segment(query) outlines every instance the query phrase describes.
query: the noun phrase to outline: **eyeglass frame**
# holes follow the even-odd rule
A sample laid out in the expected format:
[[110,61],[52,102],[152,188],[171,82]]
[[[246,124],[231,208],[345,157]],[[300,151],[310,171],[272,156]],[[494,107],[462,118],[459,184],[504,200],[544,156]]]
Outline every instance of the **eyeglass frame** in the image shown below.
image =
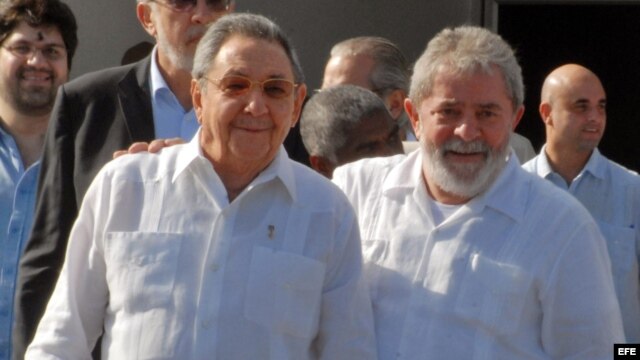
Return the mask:
[[[205,80],[215,85],[218,90],[222,93],[230,97],[237,97],[244,96],[251,92],[252,89],[257,86],[260,88],[262,94],[267,97],[271,99],[278,100],[284,99],[292,95],[296,96],[295,92],[301,84],[294,81],[282,78],[270,78],[263,81],[255,81],[246,76],[240,75],[228,75],[218,79],[211,79],[205,76],[201,76],[200,80]],[[232,78],[230,77],[244,79],[248,81],[251,85],[246,90],[238,94],[234,95],[226,93],[220,86],[221,81],[227,78]],[[275,97],[268,95],[264,88],[264,84],[270,81],[283,81],[292,85],[291,92],[281,97]]]
[[[53,62],[62,60],[67,59],[68,55],[67,49],[65,45],[57,44],[47,44],[43,46],[37,46],[32,44],[24,43],[18,43],[11,45],[4,45],[4,44],[0,46],[16,57],[23,59],[28,60],[32,59],[38,52],[48,61],[52,61]],[[60,53],[59,57],[55,56],[47,55],[44,50],[57,49]],[[21,54],[15,50],[19,48],[29,48],[29,53]]]
[[[161,1],[157,0],[147,0],[150,2],[154,2],[167,7],[171,9],[176,12],[189,12],[193,10],[197,5],[197,0],[192,0],[192,3],[183,8],[180,8],[173,5],[166,0]],[[219,12],[229,11],[231,4],[234,0],[221,0],[220,2],[226,5],[222,8],[218,9],[213,7],[212,11]],[[205,5],[207,1],[205,0]]]

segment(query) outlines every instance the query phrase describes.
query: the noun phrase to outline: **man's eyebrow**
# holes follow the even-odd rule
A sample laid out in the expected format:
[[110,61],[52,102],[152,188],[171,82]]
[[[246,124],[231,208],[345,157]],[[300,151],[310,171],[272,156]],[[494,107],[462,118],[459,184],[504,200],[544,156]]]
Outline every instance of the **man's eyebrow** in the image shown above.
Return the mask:
[[499,105],[501,104],[490,102],[488,103],[482,103],[477,105],[479,108],[487,110],[502,110],[502,106]]

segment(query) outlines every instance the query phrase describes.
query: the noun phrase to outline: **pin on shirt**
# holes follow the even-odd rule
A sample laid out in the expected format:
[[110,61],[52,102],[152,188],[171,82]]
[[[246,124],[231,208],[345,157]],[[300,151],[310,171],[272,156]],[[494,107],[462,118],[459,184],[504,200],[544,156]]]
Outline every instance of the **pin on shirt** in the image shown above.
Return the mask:
[[275,232],[275,226],[273,225],[268,225],[268,236],[270,240],[274,240],[273,239]]

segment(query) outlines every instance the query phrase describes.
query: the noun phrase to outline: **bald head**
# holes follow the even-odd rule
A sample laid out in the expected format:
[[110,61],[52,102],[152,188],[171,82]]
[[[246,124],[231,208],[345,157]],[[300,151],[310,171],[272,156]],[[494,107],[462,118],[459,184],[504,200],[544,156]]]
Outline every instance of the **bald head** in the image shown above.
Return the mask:
[[548,148],[553,151],[581,153],[586,157],[597,146],[604,132],[606,121],[606,95],[602,84],[597,76],[590,70],[578,64],[567,64],[557,68],[548,75],[544,82],[541,93],[540,115],[545,124]]
[[546,77],[542,87],[541,96],[542,102],[549,102],[553,101],[553,97],[560,92],[571,91],[578,85],[588,84],[592,86],[599,87],[604,95],[604,90],[598,77],[592,71],[587,68],[577,64],[566,64],[555,69]]

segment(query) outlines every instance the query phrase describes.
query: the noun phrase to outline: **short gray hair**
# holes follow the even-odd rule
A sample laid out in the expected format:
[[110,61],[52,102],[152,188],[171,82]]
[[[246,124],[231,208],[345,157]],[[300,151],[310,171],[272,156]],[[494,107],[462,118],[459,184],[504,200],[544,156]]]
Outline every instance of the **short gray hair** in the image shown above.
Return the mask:
[[320,91],[310,98],[303,110],[300,121],[300,131],[303,143],[310,155],[321,156],[336,164],[338,164],[337,153],[346,143],[348,133],[362,121],[369,118],[378,113],[389,113],[383,101],[374,93],[364,88],[353,85],[337,85]]
[[492,66],[496,66],[500,69],[513,104],[515,112],[524,102],[524,87],[521,68],[516,58],[514,51],[508,43],[498,35],[486,29],[473,26],[461,26],[461,27],[443,29],[429,42],[426,49],[415,64],[409,97],[416,104],[431,94],[436,74],[443,66],[459,74],[469,73],[479,70],[490,75],[493,71]]
[[211,25],[199,43],[195,52],[192,76],[194,79],[199,80],[202,88],[206,88],[206,81],[202,81],[203,77],[210,72],[215,58],[226,41],[231,37],[235,35],[240,35],[255,39],[263,40],[281,45],[291,63],[295,83],[299,84],[304,82],[304,77],[302,69],[296,53],[290,41],[286,35],[277,24],[265,17],[260,15],[244,13],[237,13],[223,16]]
[[385,95],[386,91],[399,89],[408,92],[411,73],[409,65],[404,55],[397,45],[387,39],[380,37],[366,36],[347,39],[336,44],[332,47],[330,57],[343,56],[352,56],[363,55],[371,57],[375,64],[369,79],[372,89]]

